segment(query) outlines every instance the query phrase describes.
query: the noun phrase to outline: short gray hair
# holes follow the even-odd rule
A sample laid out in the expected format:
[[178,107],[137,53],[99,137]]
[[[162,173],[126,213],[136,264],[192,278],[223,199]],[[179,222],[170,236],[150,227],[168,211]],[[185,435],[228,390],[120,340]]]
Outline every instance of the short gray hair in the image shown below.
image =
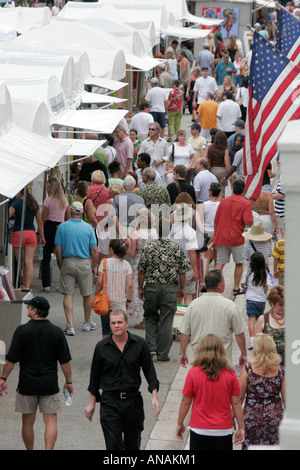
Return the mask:
[[144,169],[142,173],[145,176],[150,180],[154,181],[156,177],[156,171],[152,168],[148,167]]
[[131,175],[127,175],[123,181],[123,186],[125,190],[131,190],[135,187],[136,183],[135,179]]

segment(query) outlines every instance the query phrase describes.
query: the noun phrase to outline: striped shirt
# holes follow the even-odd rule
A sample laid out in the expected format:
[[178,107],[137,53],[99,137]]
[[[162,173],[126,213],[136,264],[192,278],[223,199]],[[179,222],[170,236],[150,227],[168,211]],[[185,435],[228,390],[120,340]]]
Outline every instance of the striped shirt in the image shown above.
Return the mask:
[[[128,261],[114,258],[107,258],[106,265],[106,282],[107,294],[110,301],[112,310],[119,309],[126,311],[126,281],[127,275],[132,274],[132,269]],[[99,267],[99,272],[103,274],[103,260],[102,260]]]
[[[285,198],[279,200],[275,200],[274,206],[276,215],[277,217],[281,218],[285,217]],[[280,180],[279,178],[276,188],[276,193],[279,194],[285,195],[281,188]]]
[[[252,241],[253,244],[257,251],[262,253],[265,259],[266,265],[268,268],[269,266],[269,258],[272,254],[272,249],[271,244],[267,241]],[[251,244],[249,240],[245,245],[244,247],[244,251],[243,256],[246,260],[250,260],[251,255],[253,254],[255,250],[253,249]]]

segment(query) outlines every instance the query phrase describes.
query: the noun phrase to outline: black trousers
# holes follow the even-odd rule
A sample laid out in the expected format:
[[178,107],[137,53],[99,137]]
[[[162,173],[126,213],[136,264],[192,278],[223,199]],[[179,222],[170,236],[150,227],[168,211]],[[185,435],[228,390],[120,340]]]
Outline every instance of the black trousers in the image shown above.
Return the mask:
[[53,252],[54,248],[54,242],[57,229],[61,222],[56,222],[47,220],[44,225],[44,235],[46,243],[43,249],[42,272],[42,283],[43,287],[51,287],[51,279],[50,270],[51,256]]
[[101,397],[100,412],[100,420],[105,440],[107,450],[139,450],[141,442],[141,434],[144,428],[144,417],[143,400],[140,394],[132,398],[122,399],[108,392],[104,392]]
[[218,451],[232,451],[232,434],[224,436],[210,436],[200,435],[190,430],[190,450]]

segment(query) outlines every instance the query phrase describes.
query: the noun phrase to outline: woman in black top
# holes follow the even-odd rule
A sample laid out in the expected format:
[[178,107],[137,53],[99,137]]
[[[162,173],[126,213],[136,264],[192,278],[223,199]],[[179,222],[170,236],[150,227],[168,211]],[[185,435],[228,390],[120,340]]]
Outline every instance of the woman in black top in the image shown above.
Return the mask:
[[34,255],[37,245],[37,240],[36,231],[34,223],[35,218],[38,227],[39,241],[39,245],[43,247],[45,245],[44,230],[41,215],[38,204],[34,197],[28,192],[26,196],[26,203],[23,232],[22,232],[21,224],[23,208],[24,188],[16,195],[16,199],[9,208],[9,217],[14,219],[14,225],[12,231],[12,243],[15,256],[18,262],[19,256],[20,238],[22,233],[23,263],[23,288],[30,289],[34,271],[33,261],[34,259]]

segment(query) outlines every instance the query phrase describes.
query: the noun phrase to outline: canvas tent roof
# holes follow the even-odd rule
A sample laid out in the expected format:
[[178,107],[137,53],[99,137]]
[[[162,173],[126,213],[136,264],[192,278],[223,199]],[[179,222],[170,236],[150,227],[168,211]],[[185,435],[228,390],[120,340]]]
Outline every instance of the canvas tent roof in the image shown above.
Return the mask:
[[74,63],[73,57],[62,56],[50,56],[45,54],[41,55],[36,54],[25,51],[6,51],[6,49],[0,47],[1,54],[0,57],[0,64],[3,64],[0,69],[0,78],[6,79],[17,78],[37,78],[55,74],[59,78],[66,97],[67,102],[71,107],[75,104],[77,108],[81,103],[88,104],[110,104],[121,103],[127,100],[115,97],[100,95],[96,93],[90,93],[84,90],[84,81],[83,70],[84,64],[81,62]]
[[11,96],[14,100],[26,98],[28,100],[42,102],[46,104],[49,115],[50,125],[54,125],[72,127],[89,130],[96,132],[107,133],[111,133],[126,114],[128,110],[100,110],[96,109],[86,110],[77,110],[68,108],[62,87],[57,77],[53,76],[38,79],[16,80],[18,79],[6,81],[6,84]]
[[[120,80],[124,78],[126,74],[126,64],[125,55],[121,48],[115,49],[109,44],[108,37],[101,39],[95,31],[89,31],[85,28],[77,26],[75,28],[73,22],[53,22],[37,30],[29,31],[25,34],[19,36],[13,40],[13,44],[23,44],[35,42],[44,45],[50,44],[54,47],[61,49],[67,48],[69,55],[72,50],[83,53],[86,52],[90,61],[91,72],[94,76],[111,78],[115,80]],[[101,43],[101,48],[99,45],[99,40]]]
[[[15,125],[23,129],[25,129],[39,135],[48,138],[52,143],[54,139],[51,134],[49,114],[45,103],[39,103],[35,101],[18,99],[20,100],[11,100],[12,108],[12,119]],[[96,141],[87,139],[68,139],[60,137],[56,142],[58,142],[62,145],[68,146],[65,155],[81,156],[93,154],[97,149],[100,146],[106,141],[104,140],[100,140]]]
[[56,165],[66,152],[67,147],[60,144],[58,140],[52,142],[48,139],[18,127],[13,124],[12,119],[12,112],[10,96],[5,83],[0,83],[0,161],[1,171],[0,194],[9,198],[13,197],[31,181],[44,171]]
[[20,7],[15,8],[0,8],[0,23],[3,23],[12,28],[20,34],[22,34],[32,29],[39,28],[44,25],[48,24],[52,20],[52,15],[51,11],[48,7],[32,8]]
[[128,85],[129,84],[108,78],[98,77],[94,76],[91,72],[90,61],[87,52],[81,49],[75,48],[70,45],[57,49],[57,47],[34,41],[26,41],[22,42],[18,41],[11,41],[5,44],[5,51],[9,51],[11,53],[18,54],[47,55],[53,57],[55,54],[57,57],[69,55],[73,57],[75,64],[79,68],[83,75],[83,80],[85,85],[92,85],[112,91],[118,90]]

